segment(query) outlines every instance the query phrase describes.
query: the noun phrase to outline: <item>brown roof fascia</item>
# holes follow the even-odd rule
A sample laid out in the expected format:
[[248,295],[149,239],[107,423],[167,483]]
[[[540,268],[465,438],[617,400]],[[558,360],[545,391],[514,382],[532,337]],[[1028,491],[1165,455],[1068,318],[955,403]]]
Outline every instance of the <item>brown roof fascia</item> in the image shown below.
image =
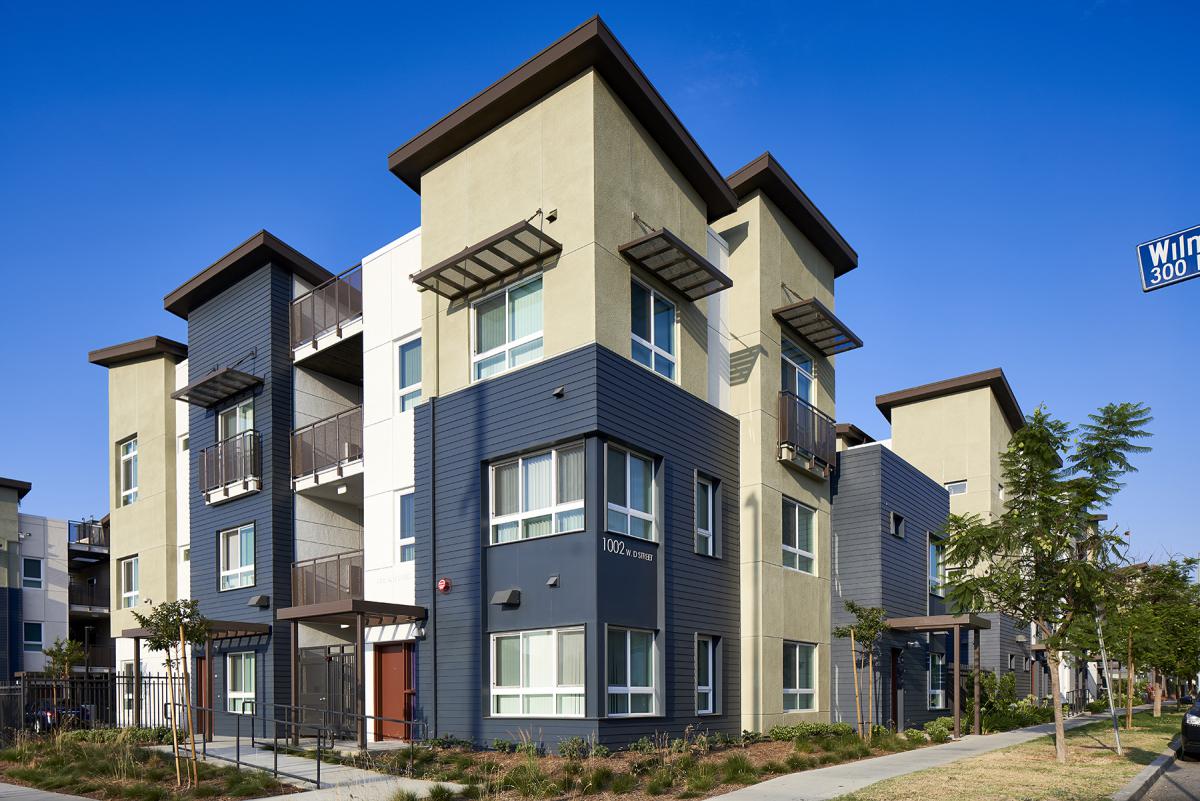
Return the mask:
[[876,406],[887,420],[891,422],[891,410],[896,407],[982,388],[990,388],[1007,421],[1014,431],[1024,426],[1024,414],[1001,368],[992,369],[948,379],[877,396]]
[[24,498],[27,493],[32,489],[32,483],[8,478],[0,477],[0,488],[4,488],[16,490],[18,497],[18,501]]
[[875,442],[874,438],[867,434],[855,425],[847,423],[837,423],[835,427],[835,433],[836,437],[844,440],[848,443],[854,445],[866,444]]
[[760,189],[818,249],[833,265],[837,277],[858,267],[858,255],[771,154],[767,152],[727,177],[727,182],[740,201]]
[[651,135],[705,201],[709,223],[736,210],[738,201],[711,161],[599,16],[592,17],[388,155],[388,169],[419,194],[423,172],[507,121],[591,67],[595,69]]
[[185,319],[192,310],[214,297],[268,262],[279,264],[315,286],[335,277],[329,271],[265,230],[261,230],[166,296],[164,300],[164,309]]
[[88,355],[88,361],[99,366],[108,367],[135,360],[159,355],[180,360],[187,359],[187,345],[164,337],[156,335],[91,351]]

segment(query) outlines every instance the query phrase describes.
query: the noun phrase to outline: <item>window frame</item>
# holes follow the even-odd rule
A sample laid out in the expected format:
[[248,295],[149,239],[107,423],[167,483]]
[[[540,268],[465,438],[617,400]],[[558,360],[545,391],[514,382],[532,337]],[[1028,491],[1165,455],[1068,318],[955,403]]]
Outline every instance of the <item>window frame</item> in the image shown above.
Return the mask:
[[415,508],[414,511],[413,530],[406,532],[404,508],[405,498],[410,499],[410,503],[415,504],[415,488],[409,488],[397,491],[396,496],[396,540],[398,548],[397,559],[399,563],[404,564],[415,562],[415,545],[416,541],[415,524]]
[[[653,341],[648,341],[633,332],[632,305],[632,285],[636,284],[648,293],[648,332],[652,340],[656,339],[654,324],[654,311],[655,301],[660,300],[672,309],[672,350],[679,351],[679,308],[678,304],[645,282],[631,275],[631,301],[630,306],[631,314],[630,325],[631,347],[630,357],[633,362],[673,383],[679,383],[679,355],[666,350]],[[640,345],[650,351],[651,365],[646,365],[633,356],[632,349],[633,344]],[[671,375],[667,376],[655,368],[656,356],[662,356],[671,366]]]
[[[545,628],[500,632],[490,634],[489,689],[488,716],[496,718],[553,718],[576,719],[586,717],[587,655],[586,633],[583,625],[555,628]],[[548,635],[552,637],[554,686],[526,686],[526,652],[524,646],[531,635]],[[563,634],[578,634],[582,636],[584,677],[582,684],[560,684],[561,668],[561,639]],[[499,639],[518,639],[519,685],[497,685],[497,646]],[[525,700],[527,696],[548,696],[553,699],[555,712],[551,714],[526,712]],[[502,698],[518,698],[522,711],[518,713],[503,713],[497,711],[497,701]],[[561,697],[578,697],[580,710],[579,714],[564,714],[559,712]]]
[[[21,585],[22,589],[33,589],[37,590],[44,589],[45,580],[44,565],[44,559],[37,557],[22,556],[21,579]],[[28,568],[31,564],[37,564],[37,577],[29,576]]]
[[[218,442],[224,442],[254,429],[254,419],[255,415],[254,398],[251,396],[238,401],[220,410],[217,415]],[[241,412],[245,407],[249,409],[249,425],[241,430],[236,430],[231,433],[227,430],[227,421],[232,413],[233,427],[237,429],[242,418]]]
[[[488,546],[496,546],[566,534],[578,533],[586,530],[586,501],[588,472],[586,444],[582,439],[498,460],[488,465]],[[516,512],[497,516],[496,511],[497,496],[495,478],[497,469],[516,464],[518,508],[524,505],[525,491],[525,462],[546,455],[551,454],[549,496],[551,500],[551,506],[530,510],[520,509]],[[559,502],[559,452],[575,449],[581,450],[583,462],[583,497],[577,500]],[[549,516],[550,522],[550,532],[544,535],[525,537],[525,521]],[[559,515],[568,512],[581,512],[579,526],[561,530],[557,529]],[[497,527],[516,523],[518,537],[508,540],[497,540]]]
[[[799,548],[798,528],[794,533],[795,546],[789,546],[786,541],[786,532],[787,516],[784,512],[781,521],[781,564],[785,569],[808,575],[816,576],[818,567],[815,548],[817,540],[816,526],[817,522],[817,515],[816,510],[785,495],[782,498],[781,513],[784,506],[789,504],[796,507],[797,513],[796,518],[798,524],[799,510],[804,510],[810,514],[810,543],[814,550],[808,551]],[[800,567],[802,559],[810,559],[812,570],[806,570]],[[790,554],[796,557],[796,563],[793,567],[787,563],[787,556]]]
[[[947,491],[950,497],[967,493],[969,489],[969,479],[962,479],[943,483],[943,486]],[[960,487],[962,489],[956,489]]]
[[[655,458],[635,450],[608,442],[605,445],[604,474],[604,500],[605,504],[604,527],[607,533],[618,534],[649,542],[660,542],[660,533],[657,521],[657,511],[659,507],[658,492],[658,465]],[[628,505],[631,495],[631,478],[630,461],[632,457],[648,463],[651,480],[648,496],[650,508],[649,512],[633,508]],[[609,500],[609,465],[614,453],[620,454],[624,462],[624,484],[625,506]],[[634,518],[650,522],[651,536],[647,538],[633,532],[629,521]],[[609,523],[612,512],[625,517],[625,531],[613,528]]]
[[930,531],[927,535],[927,579],[929,587],[928,593],[937,597],[945,598],[946,574],[944,538],[939,537]]
[[[225,653],[225,676],[226,710],[227,714],[244,715],[254,715],[256,711],[257,673],[257,652],[251,650],[229,652]],[[242,664],[248,657],[252,664],[250,675],[253,687],[248,691],[244,689],[233,690],[231,679],[233,675],[232,665],[235,658]],[[251,709],[247,713],[246,708],[246,701],[250,702]],[[244,678],[245,673],[239,669],[238,674]],[[236,701],[238,706],[233,708]]]
[[[806,349],[798,345],[795,339],[784,334],[781,329],[780,355],[781,361],[780,368],[781,390],[790,393],[816,409],[815,395],[817,384],[816,361]],[[782,374],[783,362],[787,363],[792,369],[797,377],[802,376],[808,378],[808,389],[807,398],[801,395],[795,386],[787,387],[782,387]],[[804,355],[811,366],[806,370],[786,355],[784,348],[784,342]]]
[[[421,399],[422,378],[420,376],[415,382],[408,384],[403,384],[403,355],[405,348],[415,344],[422,358],[423,356],[423,346],[421,334],[420,333],[396,341],[396,362],[397,372],[395,385],[397,394],[396,409],[398,414],[411,410]],[[424,371],[419,366],[418,371]]]
[[[658,715],[657,671],[659,658],[657,653],[658,641],[655,631],[635,627],[617,626],[606,626],[604,641],[605,647],[604,661],[605,669],[605,685],[604,708],[605,718],[653,717]],[[632,655],[631,640],[634,633],[648,635],[650,639],[650,665],[648,673],[650,685],[646,686],[630,684],[632,673]],[[608,650],[609,636],[615,632],[623,632],[625,636],[625,685],[613,685],[608,674],[609,657]],[[632,712],[632,701],[634,696],[650,696],[650,710],[643,712]],[[610,698],[615,695],[625,697],[626,712],[612,712],[610,706]]]
[[[702,634],[697,634],[695,638],[695,652],[694,656],[695,678],[695,712],[696,716],[717,714],[717,695],[719,683],[717,669],[718,661],[717,656],[718,638],[712,635]],[[707,643],[707,658],[708,682],[705,686],[700,683],[701,653],[701,643]],[[708,700],[706,705],[702,705],[700,698],[701,693],[707,693]]]
[[[716,495],[718,486],[718,482],[698,473],[695,478],[694,513],[694,550],[697,554],[714,558],[719,556],[719,552],[717,540],[718,534],[718,507]],[[702,529],[699,524],[699,502],[698,493],[701,486],[707,487],[707,503],[708,525],[707,530]],[[707,547],[701,548],[701,538],[707,538]]]
[[[795,649],[793,669],[797,684],[797,687],[789,687],[785,684],[782,688],[783,704],[783,713],[812,712],[818,711],[817,688],[819,681],[818,648],[817,644],[800,641],[785,641],[783,643],[783,663],[784,669],[782,676],[786,676],[786,668],[789,657],[789,649]],[[800,655],[803,649],[808,649],[810,670],[810,687],[803,687],[800,675]],[[797,706],[789,708],[788,698],[795,698]],[[810,706],[800,706],[806,697]]]
[[905,516],[893,510],[889,512],[889,533],[894,537],[898,539],[906,539],[906,520]]
[[[40,621],[22,621],[22,653],[42,653],[45,646],[45,639],[44,623]],[[29,638],[28,633],[31,626],[36,627],[38,634],[36,640]]]
[[[126,609],[136,608],[140,602],[140,573],[139,556],[135,554],[118,560],[119,573],[120,609]],[[127,565],[132,567],[133,588],[128,586],[126,569]]]
[[[945,653],[938,653],[931,650],[929,654],[927,673],[927,711],[939,711],[947,709],[947,686],[946,673],[947,669]],[[939,677],[940,688],[935,689],[933,679],[935,674],[935,658],[941,661],[936,673]],[[940,694],[940,699],[935,705],[934,698],[935,692]]]
[[[218,592],[225,592],[256,586],[256,553],[257,541],[254,521],[219,530],[217,534],[218,566]],[[241,535],[244,529],[249,529],[251,540],[250,556],[251,560],[249,564],[242,564],[235,568],[229,567],[226,563],[226,551],[225,544],[227,535],[233,535],[238,537],[238,556],[241,561],[242,553]],[[236,577],[239,583],[226,582]],[[247,573],[249,577],[248,582],[243,578]]]
[[[472,384],[496,378],[518,369],[535,364],[544,360],[545,308],[545,285],[543,279],[543,273],[539,273],[500,288],[470,303],[470,320],[469,345],[470,363],[469,376]],[[541,325],[537,331],[515,340],[509,340],[511,307],[509,298],[510,292],[535,281],[542,281],[541,289],[542,315]],[[505,326],[505,343],[482,353],[476,353],[477,337],[477,307],[504,294]],[[515,366],[510,365],[511,351],[538,339],[543,340],[543,354],[537,358]],[[503,369],[487,376],[477,376],[477,364],[502,354],[505,356]]]
[[[126,507],[137,501],[139,485],[138,464],[139,447],[137,433],[117,443],[118,463],[118,485],[119,491],[118,498],[120,507]],[[130,477],[132,481],[132,486],[126,485],[126,473],[125,468],[127,463],[130,464]]]

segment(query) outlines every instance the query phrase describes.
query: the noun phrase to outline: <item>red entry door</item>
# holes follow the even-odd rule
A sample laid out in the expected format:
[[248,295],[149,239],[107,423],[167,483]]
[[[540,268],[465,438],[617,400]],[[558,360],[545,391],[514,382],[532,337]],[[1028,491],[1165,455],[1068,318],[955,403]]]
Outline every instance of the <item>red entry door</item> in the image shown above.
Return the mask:
[[412,721],[415,694],[414,681],[414,642],[407,642],[375,646],[375,666],[376,674],[375,699],[376,715],[390,720],[379,720],[376,729],[376,739],[411,739],[410,726],[395,721]]

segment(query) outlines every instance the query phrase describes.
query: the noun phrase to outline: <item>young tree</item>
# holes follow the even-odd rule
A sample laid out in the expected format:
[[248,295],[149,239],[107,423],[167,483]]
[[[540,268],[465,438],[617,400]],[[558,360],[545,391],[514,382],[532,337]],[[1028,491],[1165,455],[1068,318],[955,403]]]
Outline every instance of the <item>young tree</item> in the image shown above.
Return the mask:
[[1145,657],[1145,664],[1154,671],[1153,693],[1155,718],[1161,716],[1161,705],[1166,677],[1183,675],[1180,669],[1187,669],[1196,664],[1200,641],[1200,587],[1192,583],[1197,559],[1172,559],[1165,563],[1146,565],[1142,573],[1138,606],[1142,625],[1151,633],[1151,641]]
[[1121,560],[1124,542],[1114,530],[1097,525],[1096,516],[1121,489],[1120,477],[1135,470],[1128,457],[1150,449],[1136,443],[1149,434],[1143,428],[1151,420],[1148,409],[1140,404],[1121,403],[1103,406],[1075,431],[1040,405],[1014,434],[1000,460],[1007,499],[1004,513],[992,521],[975,515],[951,517],[947,525],[946,562],[962,570],[948,591],[948,602],[957,609],[994,611],[1033,623],[1045,644],[1054,706],[1056,759],[1065,764],[1067,755],[1060,698],[1059,658],[1076,617],[1093,616],[1110,575],[1109,568]]
[[[865,607],[849,599],[845,603],[845,610],[855,616],[855,623],[833,629],[833,636],[840,638],[849,638],[852,655],[854,675],[854,686],[857,721],[860,736],[866,738],[870,736],[874,721],[874,653],[879,639],[889,626],[886,621],[887,613],[883,607]],[[865,728],[861,710],[859,672],[860,665],[865,667],[868,678],[868,709]]]
[[[46,671],[52,679],[52,703],[57,709],[58,703],[58,686],[59,682],[66,684],[70,678],[73,668],[85,660],[84,649],[79,641],[56,639],[52,646],[43,650],[46,659]],[[64,687],[64,693],[68,688]]]

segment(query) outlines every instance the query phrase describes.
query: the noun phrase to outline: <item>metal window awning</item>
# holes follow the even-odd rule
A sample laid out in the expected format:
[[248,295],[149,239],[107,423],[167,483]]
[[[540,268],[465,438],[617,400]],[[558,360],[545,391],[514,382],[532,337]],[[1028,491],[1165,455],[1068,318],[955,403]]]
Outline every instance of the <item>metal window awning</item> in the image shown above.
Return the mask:
[[732,279],[667,229],[663,228],[618,247],[622,256],[651,273],[686,296],[692,302],[732,287]]
[[334,601],[290,607],[278,610],[277,619],[313,624],[352,625],[358,616],[362,616],[367,627],[409,623],[427,619],[425,607],[357,599],[341,599]]
[[[230,621],[222,621],[210,620],[207,627],[209,639],[215,640],[262,636],[270,634],[270,624]],[[123,630],[120,636],[124,638],[134,638],[145,639],[150,637],[152,633],[150,629],[142,627]]]
[[521,221],[466,248],[455,255],[410,276],[411,281],[421,287],[453,301],[502,284],[544,259],[562,252],[561,244],[527,221]]
[[990,629],[991,625],[988,620],[980,616],[973,614],[951,615],[936,615],[900,618],[893,618],[886,621],[891,629],[899,631],[919,633],[952,631],[956,627],[975,631]]
[[217,370],[173,393],[170,397],[198,406],[209,408],[224,400],[262,383],[262,378],[231,368],[226,367]]
[[827,356],[833,355],[862,347],[863,342],[825,306],[813,297],[773,310],[773,314],[778,321],[787,326],[803,339]]

